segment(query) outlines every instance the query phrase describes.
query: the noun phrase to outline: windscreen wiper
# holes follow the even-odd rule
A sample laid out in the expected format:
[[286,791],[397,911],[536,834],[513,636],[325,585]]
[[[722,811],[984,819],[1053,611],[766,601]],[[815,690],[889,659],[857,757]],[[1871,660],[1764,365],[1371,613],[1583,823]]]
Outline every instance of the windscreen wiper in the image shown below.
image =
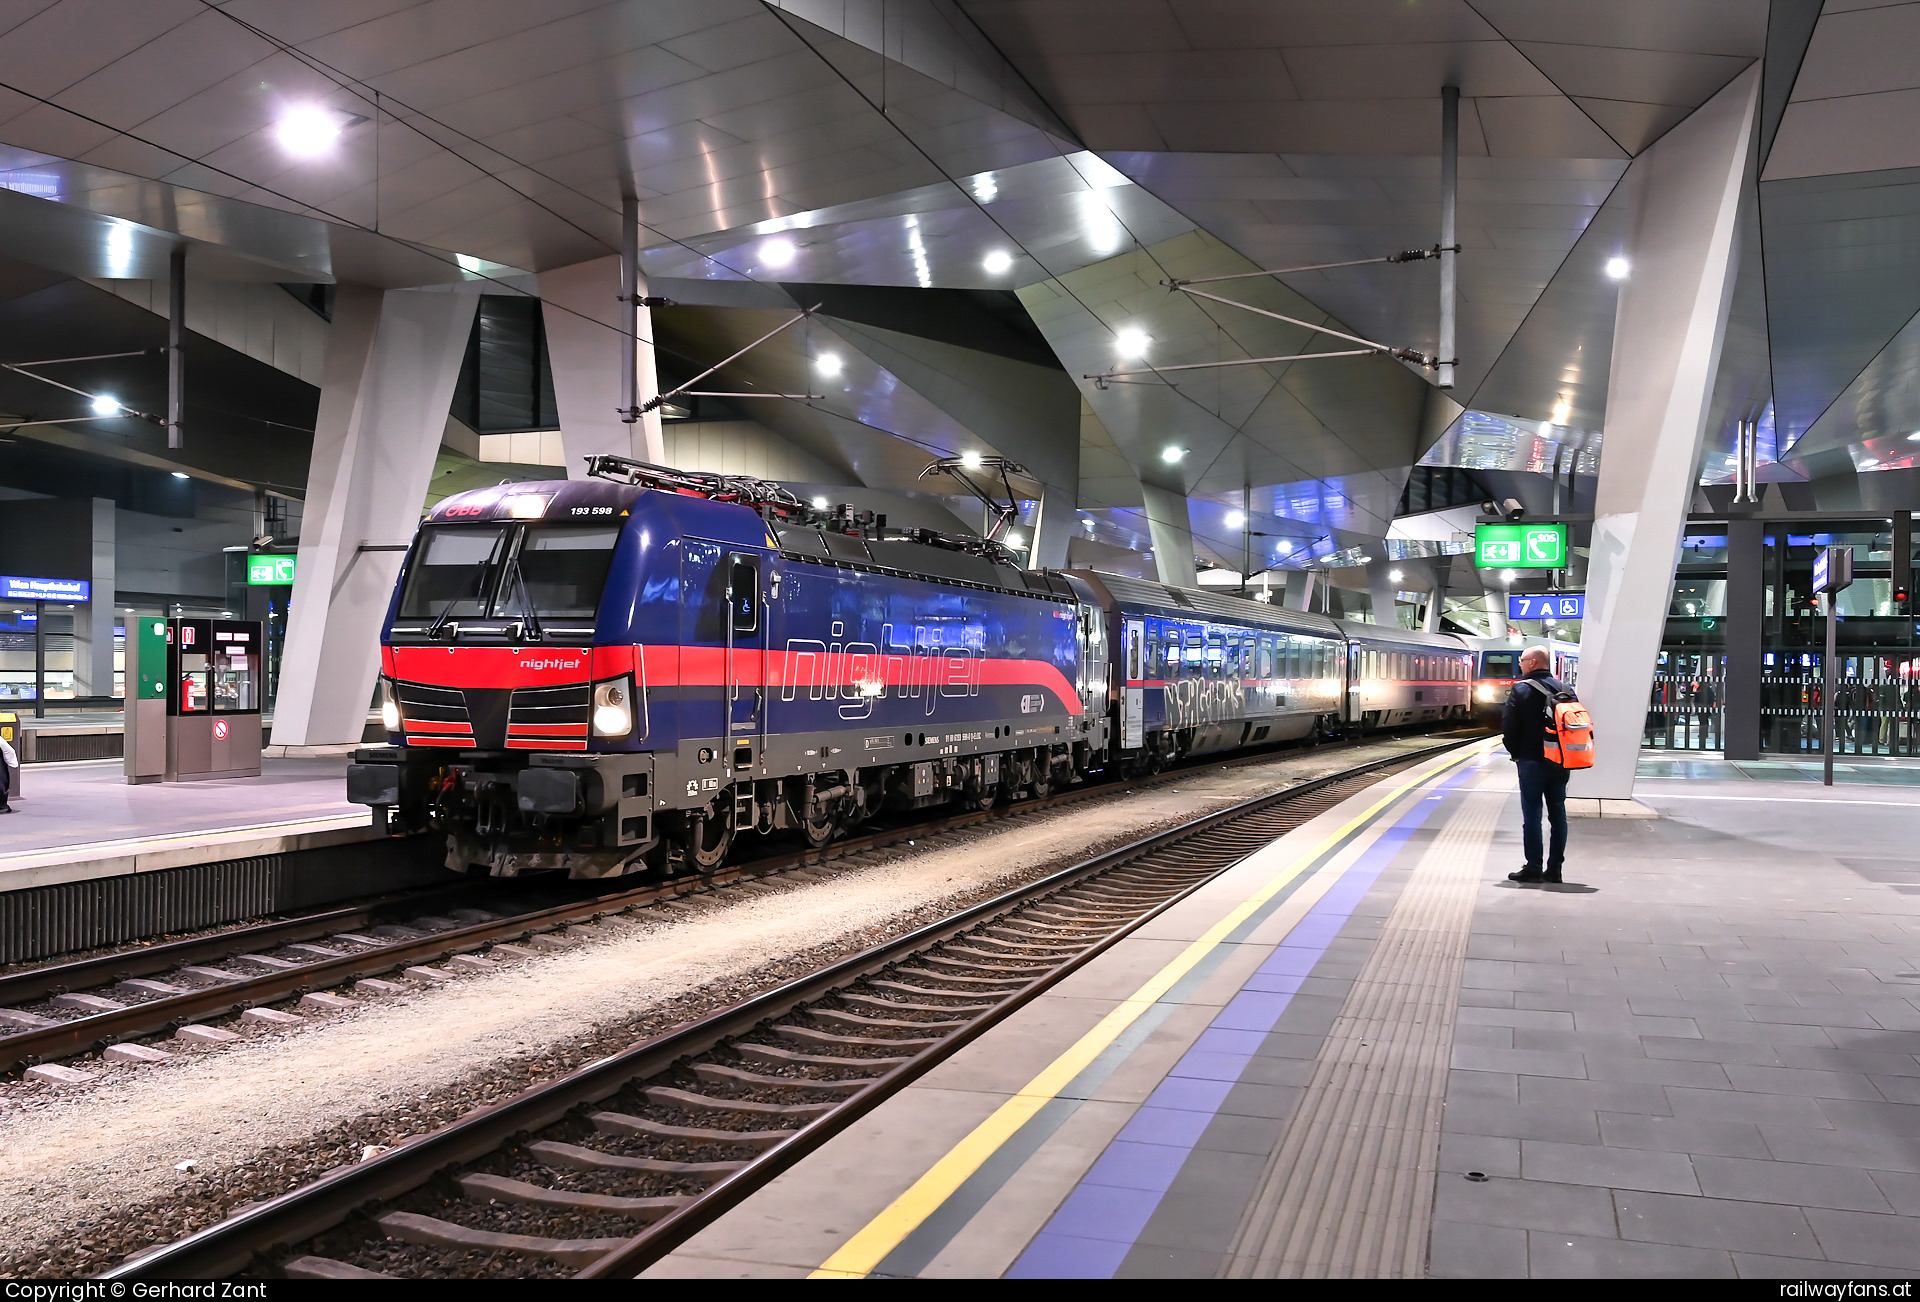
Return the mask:
[[531,640],[544,641],[544,630],[526,588],[517,554],[507,565],[504,581],[517,595],[517,604],[522,617],[524,630],[531,634]]
[[[427,641],[435,641],[439,639],[440,632],[452,615],[460,597],[450,597],[442,611],[429,625],[424,634]],[[485,592],[487,575],[492,567],[483,561],[477,568],[477,577],[472,597],[477,599]]]

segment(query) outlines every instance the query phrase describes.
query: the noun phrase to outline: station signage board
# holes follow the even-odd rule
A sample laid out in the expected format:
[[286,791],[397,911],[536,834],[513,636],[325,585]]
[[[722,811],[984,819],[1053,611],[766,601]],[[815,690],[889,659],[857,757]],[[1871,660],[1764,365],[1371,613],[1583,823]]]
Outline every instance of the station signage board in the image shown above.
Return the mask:
[[1525,595],[1513,594],[1508,595],[1508,618],[1515,621],[1548,619],[1561,620],[1580,620],[1584,618],[1584,593],[1550,593]]
[[1479,568],[1564,568],[1568,562],[1567,530],[1564,524],[1495,523],[1475,525],[1475,565]]
[[291,585],[295,580],[296,556],[288,554],[257,554],[248,556],[247,582],[251,586],[272,586]]
[[1828,546],[1820,550],[1814,558],[1812,591],[1816,594],[1825,593],[1836,593],[1850,586],[1853,580],[1852,549],[1844,546]]
[[72,603],[90,601],[91,583],[87,580],[10,576],[0,576],[0,597],[14,601],[52,601]]

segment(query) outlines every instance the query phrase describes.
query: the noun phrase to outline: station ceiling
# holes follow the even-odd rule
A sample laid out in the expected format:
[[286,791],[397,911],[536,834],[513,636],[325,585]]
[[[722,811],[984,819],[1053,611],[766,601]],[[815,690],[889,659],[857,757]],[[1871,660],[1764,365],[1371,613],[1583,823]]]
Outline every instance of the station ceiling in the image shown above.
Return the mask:
[[[1792,0],[660,0],[226,0],[13,0],[0,6],[0,223],[15,257],[79,277],[154,277],[179,234],[191,240],[197,266],[238,279],[413,285],[476,279],[505,285],[618,248],[621,193],[639,195],[650,274],[702,309],[675,327],[678,345],[717,348],[796,300],[783,284],[1017,292],[1078,394],[1084,507],[1133,510],[1112,458],[1144,482],[1357,537],[1384,535],[1408,467],[1464,448],[1521,473],[1564,442],[1591,463],[1605,408],[1614,298],[1603,264],[1630,249],[1633,160],[1758,60],[1763,112],[1739,280],[1703,474],[1718,477],[1734,419],[1760,414],[1782,478],[1909,466],[1920,447],[1920,203],[1920,4]],[[876,327],[838,318],[820,328],[853,362],[829,399],[768,421],[880,487],[901,488],[933,452],[1011,427],[940,400],[933,357]],[[1371,265],[1227,282],[1221,294],[1317,328],[1167,291],[1162,280],[1370,258],[1437,240],[1440,98],[1443,84],[1461,88],[1460,377],[1447,395],[1428,372],[1376,356],[1255,365],[1103,386],[1088,378],[1117,368],[1259,358],[1338,347],[1328,330],[1430,353],[1437,347],[1435,264]],[[292,157],[275,130],[292,107],[322,110],[339,136],[321,157]],[[1505,419],[1531,453],[1486,451],[1497,421],[1462,432],[1463,411]],[[755,363],[768,378],[805,360],[774,353]]]

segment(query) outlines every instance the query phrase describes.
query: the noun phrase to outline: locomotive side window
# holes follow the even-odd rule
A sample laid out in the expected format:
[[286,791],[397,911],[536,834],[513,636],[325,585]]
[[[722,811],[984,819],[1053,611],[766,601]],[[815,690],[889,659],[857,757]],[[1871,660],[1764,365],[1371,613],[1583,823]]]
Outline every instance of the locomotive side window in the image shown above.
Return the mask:
[[752,632],[758,629],[759,598],[758,589],[758,566],[754,557],[735,555],[731,561],[728,590],[729,604],[732,615],[732,627],[735,632]]
[[409,572],[399,611],[402,618],[477,617],[485,614],[492,579],[499,566],[508,532],[505,526],[458,526],[426,528]]

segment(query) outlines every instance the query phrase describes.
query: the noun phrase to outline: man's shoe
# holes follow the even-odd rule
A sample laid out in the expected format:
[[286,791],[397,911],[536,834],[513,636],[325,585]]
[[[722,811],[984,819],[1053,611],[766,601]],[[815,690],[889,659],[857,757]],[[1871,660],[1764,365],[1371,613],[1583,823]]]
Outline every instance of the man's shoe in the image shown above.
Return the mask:
[[1561,872],[1557,870],[1548,870],[1540,879],[1543,883],[1550,884],[1563,884]]
[[1508,874],[1508,880],[1521,883],[1534,883],[1549,880],[1545,874],[1538,870],[1528,869]]

